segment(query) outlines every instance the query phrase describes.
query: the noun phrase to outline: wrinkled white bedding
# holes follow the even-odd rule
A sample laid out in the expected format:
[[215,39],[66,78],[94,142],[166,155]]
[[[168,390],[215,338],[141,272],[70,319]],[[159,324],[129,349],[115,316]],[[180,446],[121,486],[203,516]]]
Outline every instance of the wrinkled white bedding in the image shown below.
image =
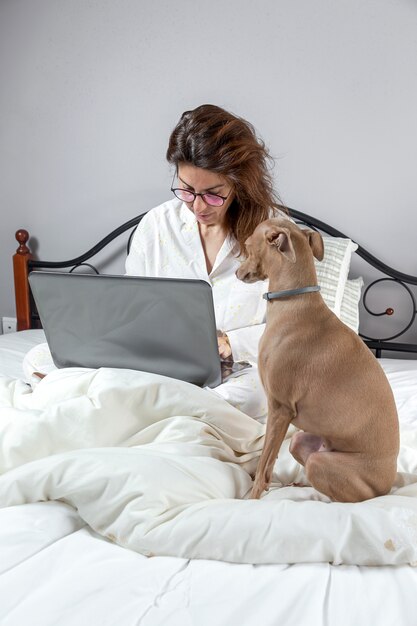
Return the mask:
[[37,345],[46,341],[44,331],[39,329],[32,329],[8,334],[0,335],[0,374],[16,378],[23,378],[23,370],[22,363],[25,355],[29,350]]
[[133,626],[214,626],[274,626],[281,624],[288,626],[321,626],[325,624],[343,626],[377,624],[381,626],[415,626],[415,598],[417,587],[417,569],[409,566],[390,567],[333,566],[328,564],[260,565],[231,564],[226,562],[160,557],[148,558],[103,539],[82,523],[73,508],[58,502],[47,502],[0,509],[0,622],[2,626]]
[[390,495],[357,504],[332,503],[310,487],[282,486],[292,482],[305,483],[302,470],[288,452],[288,439],[276,464],[272,489],[259,502],[246,499],[251,487],[251,479],[263,442],[264,427],[211,393],[179,381],[128,370],[60,370],[49,375],[33,392],[19,380],[0,377],[0,402],[1,454],[0,505],[4,507],[46,500],[60,500],[73,506],[92,529],[118,544],[143,554],[230,561],[236,563],[291,563],[324,562],[364,565],[403,564],[417,562],[417,413],[416,368],[412,364],[406,372],[400,367],[387,374],[393,383],[402,423],[398,480]]

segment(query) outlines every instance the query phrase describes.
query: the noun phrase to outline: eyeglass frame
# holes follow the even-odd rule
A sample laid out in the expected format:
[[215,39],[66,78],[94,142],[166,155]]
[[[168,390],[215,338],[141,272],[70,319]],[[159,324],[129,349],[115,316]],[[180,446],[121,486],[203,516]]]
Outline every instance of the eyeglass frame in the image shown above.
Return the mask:
[[[174,192],[179,191],[183,191],[190,194],[194,196],[194,197],[191,203],[192,204],[194,203],[197,196],[201,197],[208,206],[219,207],[223,206],[228,197],[229,197],[232,190],[228,191],[230,192],[225,197],[218,194],[208,192],[200,193],[195,192],[184,188],[175,188],[171,185],[171,190],[177,198],[185,202],[187,202],[180,197]],[[222,204],[216,205],[211,204],[207,202],[203,197],[207,195],[216,196],[222,200]],[[173,185],[175,177],[178,175],[175,173],[172,181],[172,185]]]

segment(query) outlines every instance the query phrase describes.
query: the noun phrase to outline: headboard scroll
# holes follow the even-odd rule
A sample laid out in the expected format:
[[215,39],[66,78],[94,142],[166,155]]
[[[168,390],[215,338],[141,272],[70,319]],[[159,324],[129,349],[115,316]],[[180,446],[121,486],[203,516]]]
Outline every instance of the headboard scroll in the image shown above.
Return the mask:
[[[393,282],[401,286],[408,294],[411,300],[412,309],[411,318],[405,327],[393,335],[380,339],[380,341],[391,341],[401,336],[406,333],[408,329],[412,327],[417,313],[416,308],[416,301],[414,295],[409,287],[402,281],[395,278],[381,278],[370,283],[365,290],[362,297],[362,302],[366,311],[371,315],[376,317],[385,315],[390,316],[394,315],[395,311],[392,307],[389,307],[384,311],[378,313],[371,310],[367,304],[367,297],[370,289],[376,285],[383,282]],[[374,341],[376,340],[363,334],[360,335],[365,339]]]

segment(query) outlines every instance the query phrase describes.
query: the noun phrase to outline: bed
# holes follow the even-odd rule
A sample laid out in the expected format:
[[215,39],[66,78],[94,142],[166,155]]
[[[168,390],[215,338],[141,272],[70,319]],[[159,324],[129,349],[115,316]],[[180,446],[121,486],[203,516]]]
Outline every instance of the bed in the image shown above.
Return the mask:
[[[288,438],[276,463],[272,487],[259,502],[246,499],[262,444],[265,427],[206,391],[179,381],[128,370],[60,370],[47,376],[32,392],[23,379],[22,362],[27,351],[45,340],[26,278],[33,269],[71,270],[86,267],[93,272],[92,258],[117,237],[130,236],[141,215],[122,225],[84,254],[65,262],[45,262],[33,258],[28,247],[29,234],[22,229],[15,234],[19,245],[14,260],[18,333],[0,336],[0,419],[2,451],[0,477],[0,623],[5,626],[38,625],[197,625],[308,624],[389,624],[414,625],[417,574],[417,345],[402,338],[410,335],[416,312],[414,290],[417,279],[387,266],[336,229],[302,212],[290,211],[295,220],[320,230],[325,237],[326,256],[318,271],[324,299],[343,320],[361,334],[384,368],[393,390],[401,423],[401,445],[397,480],[390,495],[359,504],[332,503],[312,489],[288,451]],[[396,316],[391,305],[373,311],[368,295],[381,286],[381,281],[391,281],[406,294],[404,325],[378,334],[362,330],[365,315],[390,322]],[[358,256],[380,275],[365,282],[350,273],[352,254]]]

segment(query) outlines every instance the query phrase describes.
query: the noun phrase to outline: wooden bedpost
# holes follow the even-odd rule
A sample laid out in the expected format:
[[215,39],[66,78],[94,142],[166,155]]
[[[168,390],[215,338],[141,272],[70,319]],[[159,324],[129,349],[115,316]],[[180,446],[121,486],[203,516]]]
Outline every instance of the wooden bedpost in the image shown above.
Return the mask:
[[32,257],[30,250],[26,244],[29,238],[29,232],[23,229],[16,231],[15,237],[19,245],[13,257],[13,265],[16,307],[17,327],[17,331],[29,329],[32,327],[31,321],[30,296],[28,278],[28,262]]

